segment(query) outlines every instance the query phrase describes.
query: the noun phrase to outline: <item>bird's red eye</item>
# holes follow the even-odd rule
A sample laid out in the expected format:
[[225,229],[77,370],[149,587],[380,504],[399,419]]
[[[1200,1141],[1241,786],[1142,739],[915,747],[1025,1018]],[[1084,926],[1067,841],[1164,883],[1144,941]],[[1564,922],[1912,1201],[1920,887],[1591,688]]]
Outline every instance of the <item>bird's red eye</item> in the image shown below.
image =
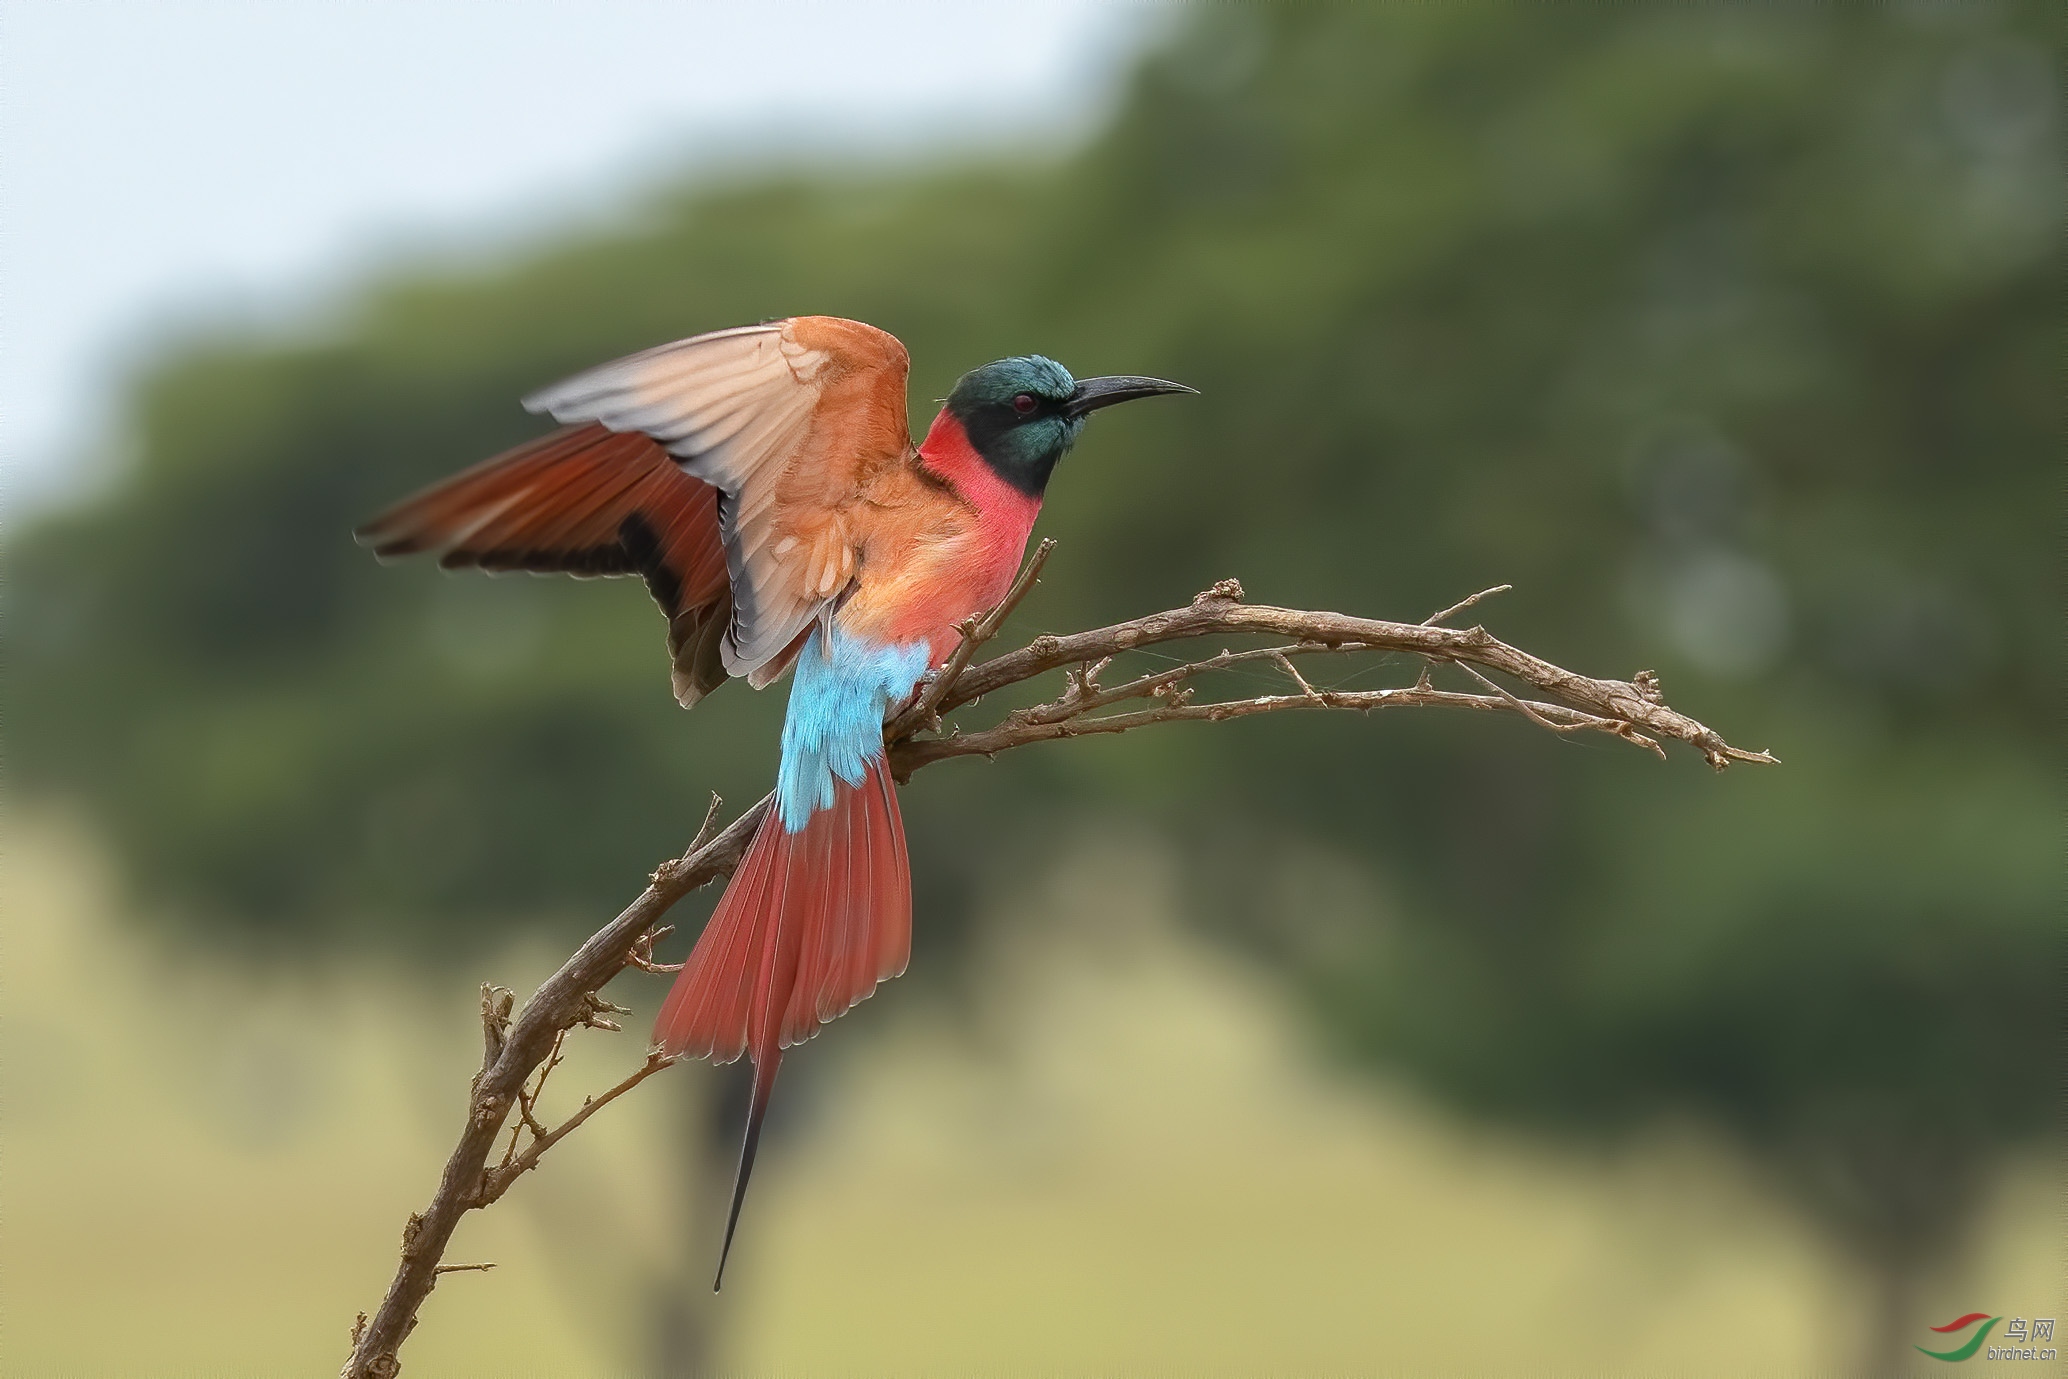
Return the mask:
[[1038,402],[1031,394],[1021,393],[1014,398],[1012,404],[1016,413],[1022,416],[1030,415],[1036,408]]

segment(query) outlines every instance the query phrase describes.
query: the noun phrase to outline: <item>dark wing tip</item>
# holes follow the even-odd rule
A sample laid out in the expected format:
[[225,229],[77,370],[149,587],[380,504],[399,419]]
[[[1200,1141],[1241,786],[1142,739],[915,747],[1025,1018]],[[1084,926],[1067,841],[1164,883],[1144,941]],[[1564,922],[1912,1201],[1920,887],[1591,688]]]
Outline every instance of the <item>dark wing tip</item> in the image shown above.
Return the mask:
[[354,529],[351,535],[355,543],[370,550],[378,561],[389,562],[420,553],[431,547],[420,535],[395,531],[384,516],[368,522]]

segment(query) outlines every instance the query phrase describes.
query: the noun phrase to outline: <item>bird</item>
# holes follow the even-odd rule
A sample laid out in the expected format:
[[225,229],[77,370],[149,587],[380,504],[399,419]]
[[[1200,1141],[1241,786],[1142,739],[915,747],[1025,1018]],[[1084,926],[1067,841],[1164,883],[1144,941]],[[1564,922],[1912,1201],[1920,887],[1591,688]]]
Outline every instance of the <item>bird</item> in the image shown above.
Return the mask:
[[910,355],[895,335],[856,320],[802,315],[696,335],[597,366],[523,399],[560,427],[397,503],[354,533],[382,559],[432,554],[442,567],[641,577],[666,619],[674,698],[686,709],[734,677],[759,690],[791,674],[773,801],[658,1014],[653,1041],[670,1057],[752,1062],[750,1101],[713,1288],[720,1289],[783,1053],[905,971],[910,952],[912,891],[904,829],[883,746],[883,725],[955,651],[963,621],[998,604],[1013,583],[1055,467],[1076,443],[1090,413],[1126,401],[1197,390],[1158,378],[1128,375],[1081,378],[1041,354],[996,359],[961,375],[917,446],[909,434],[906,389]]

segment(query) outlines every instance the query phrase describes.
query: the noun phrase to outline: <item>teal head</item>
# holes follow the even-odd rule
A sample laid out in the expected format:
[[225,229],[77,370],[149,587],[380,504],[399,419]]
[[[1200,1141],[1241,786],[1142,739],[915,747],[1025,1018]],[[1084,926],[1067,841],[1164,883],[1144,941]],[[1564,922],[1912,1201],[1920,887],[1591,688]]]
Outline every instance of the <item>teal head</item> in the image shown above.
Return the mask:
[[1166,394],[1196,392],[1185,385],[1140,376],[1113,376],[1076,380],[1062,365],[1039,355],[1001,359],[970,371],[959,380],[946,401],[946,409],[961,424],[973,448],[1006,483],[1031,497],[1041,497],[1056,464],[1074,444],[1088,415],[1099,408],[1134,399]]

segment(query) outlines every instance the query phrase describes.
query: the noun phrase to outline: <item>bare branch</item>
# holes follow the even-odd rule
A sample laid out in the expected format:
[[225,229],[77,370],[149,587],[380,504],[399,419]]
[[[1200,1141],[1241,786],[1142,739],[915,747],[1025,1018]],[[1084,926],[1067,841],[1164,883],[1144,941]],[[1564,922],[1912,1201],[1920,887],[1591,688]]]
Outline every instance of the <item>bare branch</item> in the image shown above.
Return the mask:
[[922,739],[900,744],[893,759],[902,770],[910,771],[939,760],[972,755],[994,756],[1012,748],[1069,737],[1115,733],[1165,722],[1216,722],[1290,710],[1335,709],[1363,712],[1395,707],[1441,707],[1496,712],[1517,711],[1558,732],[1593,730],[1620,737],[1628,736],[1627,725],[1557,704],[1516,700],[1513,696],[1468,694],[1417,687],[1363,691],[1325,691],[1202,703],[1177,700],[1133,712],[1105,715],[1089,714],[1036,721],[1007,721],[992,729],[935,739]]
[[[1290,638],[1304,655],[1308,648],[1408,653],[1431,662],[1473,665],[1517,679],[1552,702],[1623,727],[1610,730],[1634,741],[1632,733],[1679,741],[1695,748],[1718,770],[1736,762],[1776,763],[1771,754],[1736,749],[1703,724],[1666,706],[1651,672],[1627,681],[1586,678],[1506,644],[1479,627],[1464,629],[1363,619],[1342,614],[1245,605],[1239,583],[1221,581],[1186,606],[1070,636],[1041,635],[1022,648],[972,666],[938,685],[933,701],[943,713],[1059,667],[1089,663],[1147,647],[1195,638],[1255,635]],[[892,761],[900,780],[925,761],[968,753],[928,739],[898,743]],[[1182,672],[1160,672],[1144,682],[1184,680]],[[1008,736],[985,750],[1021,745]],[[902,718],[892,727],[917,732]],[[1457,605],[1469,606],[1485,593]]]
[[636,938],[627,959],[628,965],[642,971],[658,975],[672,974],[680,971],[687,966],[686,962],[669,964],[656,961],[653,956],[654,946],[674,931],[674,926],[664,924]]
[[1304,678],[1283,649],[1273,649],[1271,653],[1273,659],[1284,669],[1287,674],[1299,687],[1307,699],[1319,701],[1322,697]]
[[706,812],[687,850],[691,855],[703,847],[710,838],[722,807],[722,797],[713,791]]
[[501,1197],[518,1178],[535,1167],[546,1151],[559,1142],[596,1112],[676,1060],[656,1048],[650,1050],[644,1063],[634,1072],[600,1095],[585,1099],[582,1107],[551,1132],[539,1129],[534,1140],[524,1152],[507,1161],[484,1178],[475,1206],[486,1206]]
[[1446,622],[1450,617],[1471,607],[1485,599],[1512,590],[1513,585],[1501,584],[1480,591],[1424,620],[1421,626],[1435,626]]
[[527,1001],[509,1028],[494,1061],[476,1079],[467,1108],[467,1118],[427,1209],[412,1215],[405,1229],[400,1264],[381,1305],[358,1336],[342,1374],[350,1379],[389,1379],[401,1370],[397,1352],[415,1326],[419,1310],[436,1283],[438,1262],[463,1214],[479,1205],[486,1163],[520,1089],[548,1054],[559,1032],[590,1020],[594,995],[627,964],[634,940],[657,926],[673,904],[700,887],[731,874],[772,802],[768,795],[688,854],[657,867],[646,889],[625,910],[586,941]]
[[[941,669],[884,728],[893,771],[899,781],[932,762],[1076,736],[1117,733],[1166,722],[1217,722],[1285,711],[1436,707],[1519,715],[1555,733],[1598,732],[1620,737],[1664,757],[1663,739],[1687,744],[1719,770],[1735,762],[1775,763],[1771,754],[1736,749],[1705,725],[1668,707],[1655,673],[1643,670],[1627,681],[1583,677],[1513,647],[1477,627],[1456,630],[1440,623],[1510,586],[1488,588],[1414,625],[1247,604],[1239,582],[1224,579],[1179,608],[1068,636],[1040,635],[1019,649],[971,664],[1034,583],[1054,544],[1043,541],[997,608],[962,625],[962,639]],[[687,853],[656,868],[644,893],[593,936],[511,1018],[512,997],[503,987],[483,986],[484,1064],[473,1084],[466,1121],[429,1206],[406,1224],[399,1268],[377,1312],[356,1326],[344,1379],[391,1379],[400,1369],[398,1351],[441,1272],[482,1267],[438,1263],[463,1213],[492,1203],[589,1117],[672,1062],[655,1049],[638,1068],[549,1130],[536,1114],[545,1079],[559,1064],[568,1032],[581,1027],[615,1029],[624,1009],[601,999],[601,988],[627,966],[655,972],[676,971],[651,957],[668,910],[688,893],[733,872],[773,799],[767,796],[716,833],[716,796]],[[1351,691],[1317,688],[1293,660],[1371,654],[1409,654],[1421,662],[1412,685]],[[1060,668],[1066,675],[1061,694],[967,734],[943,729],[941,715]],[[1217,652],[1105,687],[1099,680],[1117,658],[1144,648],[1193,639],[1269,638],[1271,645]],[[1287,675],[1299,692],[1200,702],[1198,683],[1216,672],[1267,661]],[[1435,688],[1431,667],[1456,664],[1491,693],[1467,693]],[[488,1158],[514,1112],[509,1144],[492,1170]],[[1529,698],[1511,691],[1489,676],[1502,675],[1526,687]],[[1133,701],[1141,708],[1100,712]]]
[[510,989],[484,982],[481,987],[481,1012],[484,1042],[484,1056],[481,1074],[477,1074],[476,1082],[495,1063],[502,1051],[510,1024],[510,1017],[514,1002],[514,994]]

